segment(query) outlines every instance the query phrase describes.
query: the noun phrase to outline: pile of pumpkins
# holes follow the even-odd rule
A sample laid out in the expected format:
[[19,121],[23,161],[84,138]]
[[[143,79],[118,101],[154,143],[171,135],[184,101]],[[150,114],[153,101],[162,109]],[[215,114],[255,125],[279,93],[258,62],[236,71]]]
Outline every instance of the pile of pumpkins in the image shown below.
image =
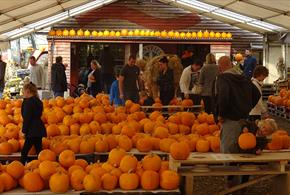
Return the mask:
[[[219,152],[219,125],[215,124],[213,116],[205,113],[201,113],[197,116],[189,112],[178,112],[165,119],[160,111],[154,111],[148,117],[142,112],[139,104],[127,100],[124,107],[115,107],[109,104],[108,95],[100,94],[95,98],[85,95],[75,99],[70,97],[66,99],[59,97],[55,99],[43,100],[44,108],[42,119],[45,124],[47,132],[47,138],[43,138],[43,149],[50,149],[59,154],[66,149],[72,150],[76,153],[108,152],[114,148],[120,147],[128,151],[132,148],[136,148],[142,152],[149,152],[152,150],[160,150],[164,152],[170,152],[170,146],[175,143],[184,142],[189,146],[189,151],[207,152],[210,151]],[[21,150],[24,142],[24,137],[21,131],[21,100],[0,100],[0,154],[7,155]],[[186,106],[193,104],[188,99],[181,103]],[[34,147],[29,154],[35,154]]]
[[1,165],[0,182],[0,192],[9,191],[16,188],[18,185],[29,192],[38,192],[47,189],[55,193],[64,193],[69,190],[95,192],[101,190],[112,190],[119,188],[126,190],[132,190],[140,188],[147,190],[154,190],[158,189],[173,190],[178,188],[180,179],[178,174],[174,171],[169,170],[169,166],[168,161],[162,161],[158,155],[150,154],[144,157],[142,161],[138,161],[134,156],[128,154],[122,149],[113,149],[109,154],[107,162],[101,163],[88,164],[84,159],[76,159],[74,152],[70,150],[64,150],[58,157],[52,150],[41,150],[37,160],[34,160],[24,165],[18,161],[13,161],[6,165]]
[[65,29],[56,29],[58,30],[51,29],[48,34],[50,36],[57,36],[72,37],[76,36],[81,37],[112,37],[116,38],[121,37],[156,37],[161,38],[184,39],[231,39],[232,37],[232,33],[207,31],[207,30],[203,31],[193,32],[168,31],[162,30],[164,31],[144,30],[140,29],[130,30],[125,29],[114,31],[115,30],[108,31],[110,30],[98,31],[94,30],[92,31],[79,29],[77,31],[73,29],[69,30]]
[[290,107],[290,90],[285,89],[281,89],[279,93],[279,95],[275,96],[276,95],[271,95],[268,97],[268,101],[272,103],[277,106],[281,106]]

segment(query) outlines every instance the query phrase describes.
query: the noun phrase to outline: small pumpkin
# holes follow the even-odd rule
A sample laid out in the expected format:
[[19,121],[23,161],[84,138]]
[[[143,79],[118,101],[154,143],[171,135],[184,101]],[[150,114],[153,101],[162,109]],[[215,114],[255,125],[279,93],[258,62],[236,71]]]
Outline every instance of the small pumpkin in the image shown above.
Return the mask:
[[161,167],[161,162],[162,162],[161,158],[158,155],[152,154],[148,155],[147,155],[143,158],[142,163],[144,170],[146,170],[159,171]]
[[110,173],[105,173],[101,178],[102,184],[102,188],[105,190],[113,190],[117,187],[118,183],[118,179],[117,176],[114,175]]
[[73,151],[69,150],[64,150],[64,151],[60,153],[59,158],[59,162],[63,167],[67,168],[71,166],[75,163],[75,155]]
[[31,192],[38,192],[43,190],[44,188],[44,182],[39,174],[40,173],[34,172],[27,172],[23,177],[23,186],[26,191]]
[[162,189],[169,190],[173,190],[178,188],[180,180],[179,176],[175,171],[167,170],[166,170],[161,173],[160,182],[160,186]]
[[108,161],[111,165],[116,166],[120,166],[120,163],[123,158],[126,154],[126,151],[124,149],[118,148],[114,148],[116,149],[111,150],[108,157]]
[[11,175],[14,179],[18,179],[22,177],[24,173],[24,166],[21,162],[17,161],[15,161],[11,162],[11,163],[7,165],[6,170],[7,173]]
[[245,130],[239,137],[238,139],[238,143],[241,149],[245,150],[252,149],[256,147],[256,136],[253,134]]
[[80,169],[76,169],[78,170],[73,171],[70,177],[70,182],[71,186],[74,190],[79,191],[84,189],[83,181],[85,177],[87,174],[84,170]]
[[95,176],[88,174],[90,175],[86,175],[83,182],[84,188],[86,191],[91,192],[95,192],[100,190],[101,188],[101,178],[99,177],[93,177]]

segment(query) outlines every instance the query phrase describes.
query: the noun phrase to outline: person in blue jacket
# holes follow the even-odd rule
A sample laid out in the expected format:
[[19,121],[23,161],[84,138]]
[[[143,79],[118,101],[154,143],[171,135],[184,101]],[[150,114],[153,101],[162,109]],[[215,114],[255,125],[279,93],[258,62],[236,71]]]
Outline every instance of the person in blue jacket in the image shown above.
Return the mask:
[[252,55],[252,51],[250,50],[245,50],[246,57],[244,63],[243,68],[244,72],[244,76],[245,74],[246,78],[251,79],[253,74],[253,72],[257,64],[257,61],[255,57],[253,56]]
[[122,70],[118,69],[115,69],[115,75],[116,79],[112,84],[110,88],[110,104],[114,104],[116,106],[124,105],[124,102],[121,98],[120,100],[119,89],[119,81],[120,71]]

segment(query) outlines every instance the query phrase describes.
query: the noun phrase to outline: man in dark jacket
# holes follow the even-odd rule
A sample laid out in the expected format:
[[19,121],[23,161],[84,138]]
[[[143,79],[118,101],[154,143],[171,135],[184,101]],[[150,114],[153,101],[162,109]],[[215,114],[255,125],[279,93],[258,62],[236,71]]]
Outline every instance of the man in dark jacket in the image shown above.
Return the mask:
[[51,87],[55,97],[59,96],[62,97],[64,96],[64,91],[68,90],[67,89],[67,81],[65,71],[66,67],[65,66],[62,62],[62,58],[63,57],[60,56],[56,57],[56,63],[52,65],[51,70]]
[[221,140],[221,152],[226,153],[239,153],[239,148],[237,142],[241,127],[239,121],[247,118],[250,111],[256,105],[260,98],[260,94],[257,88],[253,85],[251,81],[234,69],[231,62],[229,57],[224,56],[219,59],[218,64],[220,74],[217,78],[216,83],[216,99],[218,119],[222,123]]
[[6,64],[3,60],[2,62],[2,57],[0,54],[0,98],[2,98],[3,90],[4,92],[5,82],[5,78]]
[[243,67],[244,73],[245,76],[249,79],[251,79],[253,74],[253,72],[257,64],[257,61],[255,57],[253,56],[252,55],[252,51],[250,50],[245,50],[246,57],[244,63]]

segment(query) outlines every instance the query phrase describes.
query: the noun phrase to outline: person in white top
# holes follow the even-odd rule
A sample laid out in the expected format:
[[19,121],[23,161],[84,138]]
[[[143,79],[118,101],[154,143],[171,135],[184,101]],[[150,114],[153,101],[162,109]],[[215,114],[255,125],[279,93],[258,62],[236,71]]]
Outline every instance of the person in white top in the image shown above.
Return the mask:
[[30,66],[31,64],[30,71],[30,81],[36,85],[38,89],[38,90],[45,89],[44,71],[43,70],[42,66],[37,64],[34,56],[32,56],[29,58]]
[[266,118],[269,116],[267,112],[267,109],[263,102],[262,97],[262,88],[264,79],[268,77],[269,73],[269,71],[266,67],[259,65],[260,66],[256,66],[253,73],[252,82],[258,89],[261,94],[261,96],[258,102],[254,108],[250,111],[249,115],[249,119],[252,121],[261,120],[262,118]]
[[194,105],[200,105],[201,99],[201,94],[200,96],[201,89],[198,82],[199,80],[200,70],[203,64],[201,60],[195,60],[195,61],[190,64],[192,65],[190,65],[183,70],[179,83],[182,94],[182,98],[185,99],[190,99],[193,101]]

